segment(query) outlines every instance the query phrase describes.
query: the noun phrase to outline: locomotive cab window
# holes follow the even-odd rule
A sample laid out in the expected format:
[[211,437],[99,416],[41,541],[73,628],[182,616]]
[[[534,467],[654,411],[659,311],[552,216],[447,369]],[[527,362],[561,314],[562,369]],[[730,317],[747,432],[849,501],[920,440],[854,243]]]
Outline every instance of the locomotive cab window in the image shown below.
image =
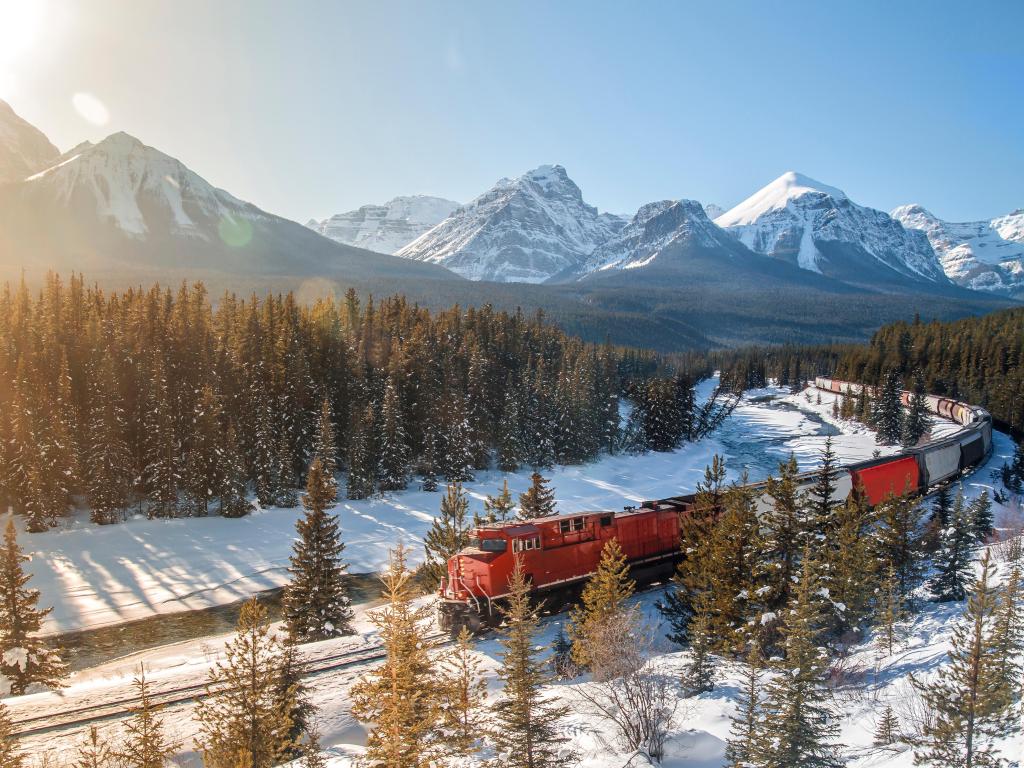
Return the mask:
[[532,537],[513,540],[513,552],[517,552],[540,549],[540,536]]
[[600,518],[600,523],[601,527],[611,527],[613,519],[611,515],[605,515]]
[[560,532],[563,533],[576,532],[582,530],[585,526],[585,519],[581,517],[577,518],[573,518],[559,521]]
[[486,552],[504,552],[507,547],[507,543],[505,539],[471,537],[469,541],[470,547]]

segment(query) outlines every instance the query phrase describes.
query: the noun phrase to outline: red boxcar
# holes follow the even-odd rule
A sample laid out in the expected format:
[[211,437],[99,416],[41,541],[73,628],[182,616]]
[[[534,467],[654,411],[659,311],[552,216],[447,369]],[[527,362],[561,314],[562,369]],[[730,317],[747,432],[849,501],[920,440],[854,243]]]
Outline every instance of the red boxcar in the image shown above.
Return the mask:
[[883,458],[850,466],[854,488],[864,494],[869,504],[874,506],[891,494],[900,495],[917,492],[920,482],[920,473],[916,456],[900,456]]
[[[468,547],[449,560],[447,577],[441,585],[442,621],[449,630],[462,621],[470,625],[495,622],[500,616],[493,602],[507,595],[515,554],[521,557],[527,579],[533,584],[535,593],[552,595],[551,603],[560,602],[596,570],[604,544],[612,538],[617,539],[638,580],[664,570],[667,574],[680,555],[678,510],[671,508],[658,510],[641,508],[620,513],[596,512],[565,515],[522,522],[483,526],[474,531]],[[471,606],[473,616],[465,615]]]

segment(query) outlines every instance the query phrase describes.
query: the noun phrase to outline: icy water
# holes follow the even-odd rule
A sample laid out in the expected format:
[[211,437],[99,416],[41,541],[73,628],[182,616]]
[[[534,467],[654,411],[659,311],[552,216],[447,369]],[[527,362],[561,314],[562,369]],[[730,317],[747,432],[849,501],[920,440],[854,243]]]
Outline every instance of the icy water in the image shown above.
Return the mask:
[[[86,669],[128,655],[156,647],[197,638],[228,633],[235,629],[242,602],[204,609],[161,615],[113,626],[63,634],[50,639],[51,644],[61,648],[71,671]],[[349,578],[349,588],[353,603],[371,603],[380,597],[380,583],[375,574],[352,574]],[[258,595],[260,602],[267,608],[271,622],[282,618],[282,589],[266,591]]]

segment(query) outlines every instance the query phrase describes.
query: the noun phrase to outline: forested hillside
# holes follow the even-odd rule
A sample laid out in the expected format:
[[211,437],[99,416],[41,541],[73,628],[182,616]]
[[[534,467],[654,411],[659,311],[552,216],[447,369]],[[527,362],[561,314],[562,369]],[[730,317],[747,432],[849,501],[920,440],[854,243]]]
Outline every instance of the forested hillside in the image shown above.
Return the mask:
[[761,386],[769,378],[775,378],[785,385],[824,374],[851,381],[879,384],[887,371],[894,370],[902,377],[905,388],[912,389],[916,373],[921,373],[926,392],[948,396],[986,407],[995,417],[1019,431],[1024,430],[1024,369],[1020,366],[1024,355],[1024,309],[1012,309],[950,322],[899,322],[884,326],[864,345],[794,346],[729,351],[708,355],[708,365],[723,370],[723,380],[735,388]]
[[[343,300],[301,305],[292,294],[245,299],[227,293],[213,304],[203,285],[106,293],[75,276],[66,284],[52,274],[37,296],[23,284],[0,290],[0,503],[26,515],[31,531],[49,527],[76,502],[88,506],[96,523],[122,520],[130,505],[151,516],[246,514],[252,493],[262,505],[295,505],[295,488],[315,454],[334,468],[347,470],[345,491],[351,499],[406,487],[415,472],[425,485],[466,479],[474,469],[579,463],[616,446],[626,431],[636,445],[665,449],[659,409],[666,408],[670,445],[686,437],[694,410],[692,384],[702,371],[683,376],[654,354],[580,342],[535,316],[456,307],[433,314],[398,297],[361,302],[351,290]],[[635,419],[647,436],[620,427],[619,397],[626,388],[639,404]]]

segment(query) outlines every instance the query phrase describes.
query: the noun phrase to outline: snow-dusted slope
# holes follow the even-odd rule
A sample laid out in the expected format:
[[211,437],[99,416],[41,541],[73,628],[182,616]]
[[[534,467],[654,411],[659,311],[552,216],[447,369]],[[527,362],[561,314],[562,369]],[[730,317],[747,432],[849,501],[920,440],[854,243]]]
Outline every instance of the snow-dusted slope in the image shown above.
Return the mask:
[[[597,248],[578,266],[577,273],[581,275],[654,266],[671,266],[663,262],[680,253],[679,245],[683,250],[696,249],[721,251],[726,253],[736,248],[735,240],[711,221],[700,203],[692,200],[666,200],[643,205],[634,217],[612,238]],[[672,255],[666,255],[667,249]]]
[[579,187],[570,179],[562,166],[543,165],[515,179],[502,179],[490,190],[456,211],[447,219],[399,251],[398,256],[442,265],[471,280],[538,283],[574,266],[623,227],[625,219],[609,214],[598,214],[597,209],[584,202]]
[[953,223],[940,220],[919,204],[899,206],[890,215],[908,229],[919,230],[925,234],[941,262],[947,276],[958,284],[972,289],[1011,294],[1024,292],[1024,209],[987,221]]
[[60,152],[47,138],[43,133],[17,115],[8,103],[0,99],[0,183],[19,181],[56,161]]
[[32,195],[43,193],[49,198],[69,205],[74,200],[88,199],[95,207],[95,213],[131,237],[145,238],[152,228],[165,227],[175,233],[208,240],[218,233],[209,223],[219,223],[222,217],[240,217],[253,220],[267,217],[260,210],[211,185],[177,160],[122,132],[111,135],[96,145],[84,144],[64,157],[55,165],[27,178],[24,183]]
[[927,239],[920,232],[904,229],[902,225],[883,212],[853,203],[842,191],[795,172],[787,172],[732,209],[717,218],[714,223],[728,230],[753,251],[790,261],[805,269],[843,279],[858,278],[862,280],[897,278],[943,284],[948,281]]
[[85,141],[24,180],[0,186],[0,270],[9,276],[25,269],[32,273],[48,269],[85,271],[95,278],[162,280],[197,279],[217,280],[264,275],[343,277],[352,281],[385,277],[454,278],[448,271],[338,244],[298,224],[262,210],[209,183],[178,160],[125,133],[115,133],[95,145]]
[[334,215],[321,221],[311,220],[306,226],[337,242],[381,253],[393,254],[450,216],[461,204],[443,198],[420,195],[396,197],[383,205],[365,205],[356,210]]

